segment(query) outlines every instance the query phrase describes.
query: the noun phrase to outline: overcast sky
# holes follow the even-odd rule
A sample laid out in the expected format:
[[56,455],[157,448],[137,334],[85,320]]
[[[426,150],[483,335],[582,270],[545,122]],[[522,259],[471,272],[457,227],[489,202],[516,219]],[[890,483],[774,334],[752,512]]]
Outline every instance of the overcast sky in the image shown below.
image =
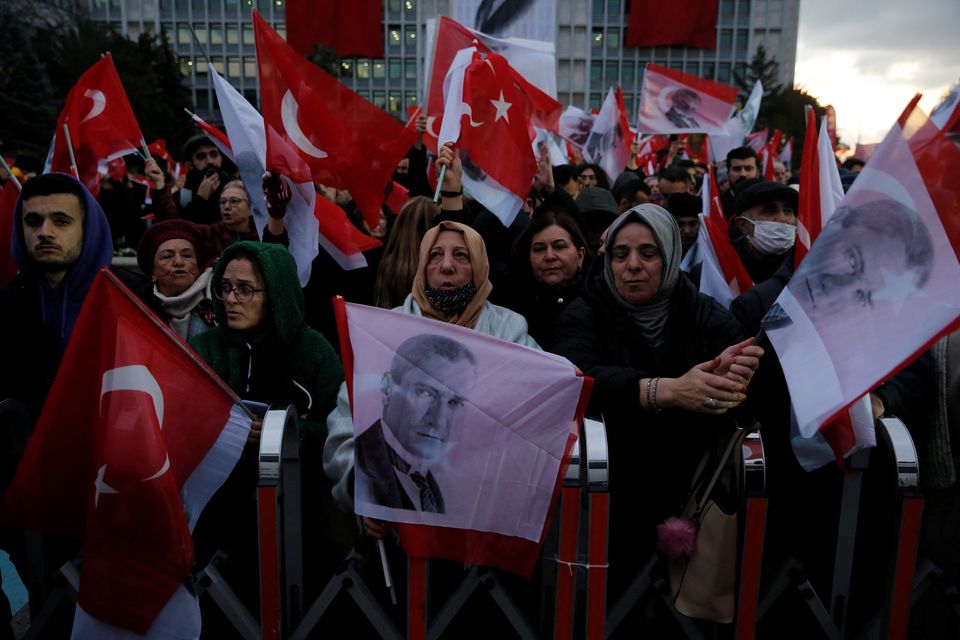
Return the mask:
[[822,104],[832,104],[836,107],[838,132],[842,140],[852,146],[859,139],[867,143],[880,141],[916,91],[925,94],[920,105],[928,114],[947,89],[960,78],[960,0],[800,0],[800,16],[795,83],[819,99]]

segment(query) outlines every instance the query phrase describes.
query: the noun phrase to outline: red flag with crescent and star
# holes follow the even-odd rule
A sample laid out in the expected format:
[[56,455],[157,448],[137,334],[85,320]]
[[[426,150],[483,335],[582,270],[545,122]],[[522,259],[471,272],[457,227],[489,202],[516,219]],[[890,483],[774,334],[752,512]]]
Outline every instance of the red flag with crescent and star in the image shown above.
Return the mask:
[[64,127],[68,129],[80,179],[95,196],[99,191],[98,163],[122,155],[133,152],[140,144],[142,134],[111,57],[108,53],[83,74],[68,94],[64,107],[58,119],[51,162],[49,171],[73,173]]
[[[90,289],[46,403],[0,510],[2,525],[25,530],[63,533],[83,542],[76,624],[88,624],[87,637],[105,637],[104,624],[140,633],[158,633],[157,625],[181,628],[185,620],[199,618],[199,611],[167,606],[189,575],[195,558],[190,532],[205,504],[237,464],[251,421],[238,404],[239,400],[191,350],[105,269]],[[176,600],[196,607],[195,597]]]
[[[385,188],[390,183],[394,169],[416,140],[416,133],[298,54],[254,10],[254,23],[263,115],[267,133],[267,168],[287,176],[299,183],[311,181],[349,191],[371,229],[378,224]],[[288,152],[289,148],[297,152],[294,158]]]

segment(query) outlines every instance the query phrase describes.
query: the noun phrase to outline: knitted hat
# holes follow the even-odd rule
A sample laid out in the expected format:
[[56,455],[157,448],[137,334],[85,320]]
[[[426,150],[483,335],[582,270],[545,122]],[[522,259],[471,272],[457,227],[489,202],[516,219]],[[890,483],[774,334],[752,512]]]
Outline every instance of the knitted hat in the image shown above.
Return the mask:
[[197,258],[198,266],[203,269],[209,266],[208,261],[212,263],[204,253],[205,246],[198,227],[189,221],[178,219],[174,219],[155,224],[148,229],[142,237],[137,250],[137,263],[142,272],[147,275],[151,275],[155,255],[161,245],[168,240],[177,239],[185,239],[193,245]]
[[609,190],[597,187],[588,187],[582,191],[576,199],[576,203],[580,212],[585,214],[601,212],[610,214],[615,217],[621,214],[618,204]]

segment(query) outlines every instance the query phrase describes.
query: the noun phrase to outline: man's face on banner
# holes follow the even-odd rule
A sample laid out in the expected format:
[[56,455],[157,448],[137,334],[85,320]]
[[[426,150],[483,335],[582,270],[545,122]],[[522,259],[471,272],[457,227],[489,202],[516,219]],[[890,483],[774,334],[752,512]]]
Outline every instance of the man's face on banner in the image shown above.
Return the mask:
[[896,201],[890,199],[864,203],[854,208],[844,207],[837,212],[839,224],[830,224],[816,241],[824,244],[807,258],[803,266],[811,268],[797,284],[795,295],[811,317],[868,309],[880,304],[892,303],[897,314],[901,311],[907,299],[923,286],[931,270],[933,259],[930,237],[916,213]]
[[436,354],[426,359],[420,368],[413,367],[405,372],[400,380],[389,379],[385,384],[383,419],[405,449],[427,461],[435,460],[443,456],[451,443],[451,431],[457,416],[466,402],[467,396],[475,381],[476,373],[474,365],[464,358],[453,361]]

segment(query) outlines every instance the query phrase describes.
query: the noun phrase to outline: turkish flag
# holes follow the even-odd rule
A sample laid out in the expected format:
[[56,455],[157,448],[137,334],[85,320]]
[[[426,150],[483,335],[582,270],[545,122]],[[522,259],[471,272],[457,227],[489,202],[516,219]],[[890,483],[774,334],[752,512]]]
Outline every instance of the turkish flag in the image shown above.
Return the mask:
[[353,56],[376,58],[384,58],[384,44],[382,26],[382,0],[287,0],[286,8],[287,39],[291,47],[303,56],[311,53],[315,44],[323,45],[333,50],[338,57]]
[[[486,43],[497,44],[499,53],[504,42],[466,28],[448,17],[441,16],[438,23],[430,73],[426,107],[427,131],[423,139],[431,151],[437,152],[437,137],[441,127],[444,113],[444,81],[459,50],[475,46],[480,53],[489,54],[494,50]],[[537,60],[543,53],[525,49],[514,44],[503,50],[510,66],[512,76],[530,102],[532,124],[552,132],[559,132],[559,121],[563,106],[551,96],[516,70],[516,65],[512,58],[521,63]],[[535,66],[544,67],[545,61]]]
[[385,189],[396,166],[416,140],[417,134],[319,68],[301,57],[254,10],[254,23],[260,78],[262,108],[267,134],[267,166],[300,183],[312,181],[349,191],[371,229],[378,224]]
[[233,162],[236,163],[231,144],[228,135],[215,126],[210,124],[195,114],[190,114],[195,123],[208,138],[217,146],[219,150]]
[[[82,541],[83,549],[78,606],[94,620],[142,634],[148,631],[162,609],[188,577],[193,563],[192,528],[205,504],[237,464],[251,421],[238,406],[239,399],[175,335],[104,268],[89,291],[47,401],[0,510],[4,526],[33,531],[61,532]],[[170,612],[174,623],[189,612]]]
[[915,358],[941,336],[960,327],[960,258],[960,190],[953,175],[960,158],[960,150],[952,138],[957,132],[940,130],[913,102],[896,123],[829,219],[763,323],[783,367],[800,435],[810,438],[827,422]]
[[0,193],[0,283],[10,282],[18,271],[12,256],[12,247],[16,205],[20,191],[14,182],[13,177],[7,181]]
[[167,162],[167,170],[171,172],[173,165],[173,159],[168,150],[164,139],[157,139],[149,144],[147,148],[152,157],[161,159]]
[[392,213],[396,215],[407,201],[410,199],[409,190],[395,181],[391,185],[389,192],[387,195],[385,202],[390,209]]
[[735,87],[657,65],[648,62],[645,69],[640,101],[638,130],[645,133],[701,133],[723,135],[727,133],[726,126],[735,108],[735,101],[739,91]]
[[629,7],[629,17],[627,29],[624,39],[624,45],[628,47],[644,47],[670,45],[683,46],[705,49],[716,49],[716,41],[719,0],[673,0],[668,3],[657,0],[631,0]]
[[52,172],[73,173],[64,127],[68,129],[80,179],[95,196],[99,190],[98,163],[133,151],[139,147],[142,135],[111,57],[108,53],[83,74],[68,94],[65,105],[58,119],[50,168]]
[[720,203],[719,194],[712,166],[704,182],[702,195],[704,203],[703,215],[697,243],[697,251],[703,262],[699,290],[715,299],[726,308],[730,307],[731,302],[738,296],[751,288],[754,284],[736,251],[729,240],[726,219]]

